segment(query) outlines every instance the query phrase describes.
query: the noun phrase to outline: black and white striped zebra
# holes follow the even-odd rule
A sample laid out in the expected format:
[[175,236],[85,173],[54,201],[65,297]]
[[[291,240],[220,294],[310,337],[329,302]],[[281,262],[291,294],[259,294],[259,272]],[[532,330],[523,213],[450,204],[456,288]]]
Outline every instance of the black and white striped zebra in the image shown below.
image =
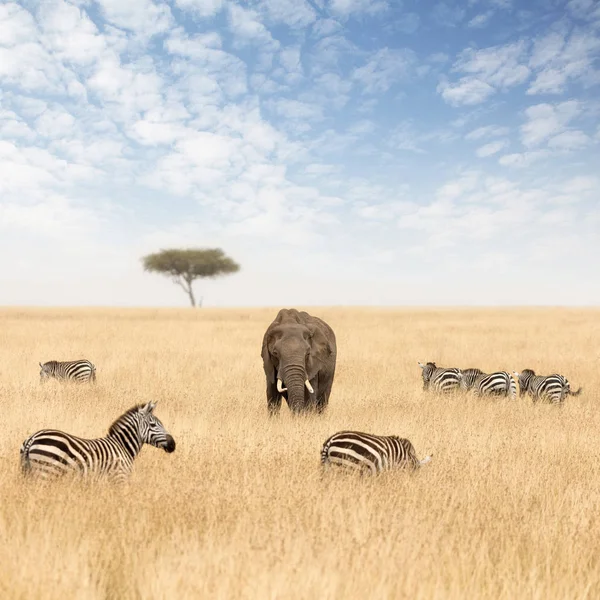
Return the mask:
[[459,368],[438,368],[434,362],[427,362],[426,364],[418,363],[422,370],[423,388],[426,391],[430,390],[437,393],[445,394],[454,392],[459,390],[461,386],[461,382],[463,375]]
[[575,392],[571,391],[570,384],[567,378],[558,374],[554,374],[546,376],[538,376],[532,369],[525,369],[519,373],[515,372],[513,373],[518,379],[519,384],[520,396],[528,394],[532,398],[533,402],[549,402],[555,404],[562,403],[568,395],[577,396],[583,391],[581,387]]
[[475,368],[469,368],[467,369],[461,369],[462,377],[461,381],[461,385],[462,389],[468,390],[472,389],[475,383],[477,376],[484,374],[482,370]]
[[70,473],[78,474],[84,477],[100,478],[105,477],[114,482],[123,482],[131,471],[134,460],[146,443],[172,453],[176,445],[172,436],[168,433],[159,419],[153,413],[156,403],[150,403],[134,406],[122,415],[112,424],[106,437],[95,439],[83,439],[58,430],[47,429],[36,432],[24,441],[20,451],[21,468],[23,473],[45,479]]
[[51,378],[80,382],[96,382],[96,367],[88,360],[81,360],[60,362],[58,361],[49,361],[43,364],[39,363],[41,369],[40,374],[41,382],[45,382]]
[[321,465],[326,466],[335,465],[363,473],[367,472],[374,474],[393,468],[406,468],[414,470],[427,463],[432,459],[429,455],[422,460],[418,459],[413,445],[409,440],[395,436],[382,436],[356,431],[341,431],[331,436],[324,442],[321,454]]
[[477,369],[471,369],[463,371],[463,378],[461,383],[464,390],[468,391],[472,391],[474,395],[481,396],[504,396],[512,399],[516,399],[516,384],[514,379],[509,373],[504,371],[488,374],[484,373]]

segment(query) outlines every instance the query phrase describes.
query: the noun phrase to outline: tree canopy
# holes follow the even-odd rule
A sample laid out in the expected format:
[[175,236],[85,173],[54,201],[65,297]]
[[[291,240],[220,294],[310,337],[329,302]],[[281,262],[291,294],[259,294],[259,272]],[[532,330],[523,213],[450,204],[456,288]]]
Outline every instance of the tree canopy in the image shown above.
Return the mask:
[[199,278],[213,278],[239,271],[240,267],[234,260],[229,257],[219,248],[189,248],[187,249],[162,249],[158,252],[143,257],[142,261],[145,271],[162,274],[171,277],[173,282],[181,286],[188,295],[192,306],[196,306],[192,283]]

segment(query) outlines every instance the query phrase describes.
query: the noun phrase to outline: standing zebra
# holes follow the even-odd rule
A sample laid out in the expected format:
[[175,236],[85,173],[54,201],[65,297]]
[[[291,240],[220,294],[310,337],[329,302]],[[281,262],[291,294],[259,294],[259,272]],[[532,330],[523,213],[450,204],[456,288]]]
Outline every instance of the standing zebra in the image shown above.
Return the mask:
[[431,390],[435,392],[444,394],[458,391],[461,385],[461,381],[463,376],[461,371],[456,368],[438,368],[434,362],[427,362],[425,365],[419,362],[418,363],[422,370],[423,386],[424,391]]
[[79,474],[85,477],[106,477],[111,481],[122,483],[131,471],[134,460],[146,443],[171,453],[175,450],[175,442],[158,418],[152,414],[157,403],[150,403],[134,406],[122,415],[112,424],[106,437],[97,439],[84,439],[56,430],[47,429],[36,432],[24,441],[20,451],[22,473],[36,475],[44,479],[69,473]]
[[480,369],[474,368],[467,369],[460,369],[463,376],[461,382],[461,387],[466,390],[472,389],[475,383],[477,376],[484,374]]
[[57,379],[74,381],[79,382],[96,382],[96,368],[89,360],[80,360],[64,362],[54,361],[50,361],[43,364],[39,363],[41,369],[40,376],[42,383],[53,377]]
[[566,377],[558,374],[554,374],[546,376],[537,376],[533,370],[529,369],[525,369],[520,373],[514,372],[513,374],[518,378],[520,393],[521,396],[529,394],[534,402],[541,401],[549,402],[554,404],[563,402],[568,395],[577,396],[582,392],[581,386],[575,393],[571,391],[570,384]]
[[[467,374],[463,371],[462,387],[467,391],[471,390],[476,396],[504,396],[512,399],[516,399],[516,383],[509,373],[504,371],[487,374],[480,371],[475,374],[471,373]],[[473,368],[471,371],[478,371]]]
[[419,461],[412,443],[407,439],[400,438],[396,436],[381,436],[355,431],[342,431],[333,435],[325,441],[321,453],[321,464],[325,466],[336,465],[358,471],[362,473],[367,472],[374,474],[393,468],[407,468],[414,470],[427,463],[431,460],[431,455]]

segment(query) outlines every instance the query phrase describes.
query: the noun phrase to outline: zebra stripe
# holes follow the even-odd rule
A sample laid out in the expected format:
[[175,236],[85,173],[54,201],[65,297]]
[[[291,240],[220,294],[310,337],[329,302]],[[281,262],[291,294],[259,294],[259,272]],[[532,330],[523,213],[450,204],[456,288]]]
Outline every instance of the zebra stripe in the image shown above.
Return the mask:
[[134,406],[122,415],[112,424],[106,437],[97,439],[83,439],[61,431],[48,429],[38,431],[25,440],[20,450],[21,469],[24,474],[32,475],[45,479],[71,472],[86,477],[107,477],[110,481],[123,482],[131,471],[134,460],[146,443],[171,453],[175,450],[175,442],[158,418],[152,414],[157,403],[150,403]]
[[414,470],[427,463],[431,460],[431,455],[419,462],[413,444],[407,439],[400,438],[396,436],[380,436],[357,431],[340,431],[329,438],[324,442],[321,454],[321,464],[325,466],[336,465],[348,469],[374,474],[393,468],[407,468]]
[[451,393],[458,390],[461,387],[462,373],[458,368],[438,368],[434,362],[428,362],[425,365],[419,362],[418,363],[422,370],[423,384],[424,391],[431,390],[436,393],[440,393],[444,394]]
[[468,391],[471,390],[476,396],[504,396],[512,399],[516,399],[516,384],[514,380],[508,372],[502,371],[489,374],[481,373],[477,374],[471,374],[468,378],[463,376],[462,384],[464,389]]
[[461,382],[461,387],[466,390],[472,389],[475,384],[476,379],[478,375],[483,375],[484,373],[480,369],[474,368],[470,368],[468,369],[462,369],[461,372],[463,376]]
[[575,393],[571,391],[570,384],[567,378],[558,374],[554,374],[546,376],[538,376],[532,369],[526,369],[519,373],[513,373],[518,379],[520,392],[520,396],[527,394],[532,398],[533,402],[541,401],[555,404],[563,402],[568,395],[577,396],[582,392],[581,386]]
[[80,382],[96,382],[96,368],[89,360],[77,360],[75,361],[67,361],[63,362],[55,361],[49,361],[43,364],[39,363],[41,369],[40,374],[41,381],[44,382],[50,378],[54,378],[62,380],[70,380]]

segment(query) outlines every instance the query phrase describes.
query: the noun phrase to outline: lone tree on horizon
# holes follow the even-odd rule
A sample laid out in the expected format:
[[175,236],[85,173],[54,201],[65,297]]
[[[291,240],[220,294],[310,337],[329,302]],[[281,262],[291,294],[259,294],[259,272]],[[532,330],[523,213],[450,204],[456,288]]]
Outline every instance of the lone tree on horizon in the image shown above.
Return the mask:
[[214,278],[239,271],[240,267],[234,260],[229,257],[219,248],[190,248],[186,249],[162,249],[156,253],[150,254],[142,258],[143,265],[145,271],[162,274],[171,277],[172,281],[182,287],[189,297],[192,307],[196,307],[196,303],[193,288],[193,282],[199,278]]

